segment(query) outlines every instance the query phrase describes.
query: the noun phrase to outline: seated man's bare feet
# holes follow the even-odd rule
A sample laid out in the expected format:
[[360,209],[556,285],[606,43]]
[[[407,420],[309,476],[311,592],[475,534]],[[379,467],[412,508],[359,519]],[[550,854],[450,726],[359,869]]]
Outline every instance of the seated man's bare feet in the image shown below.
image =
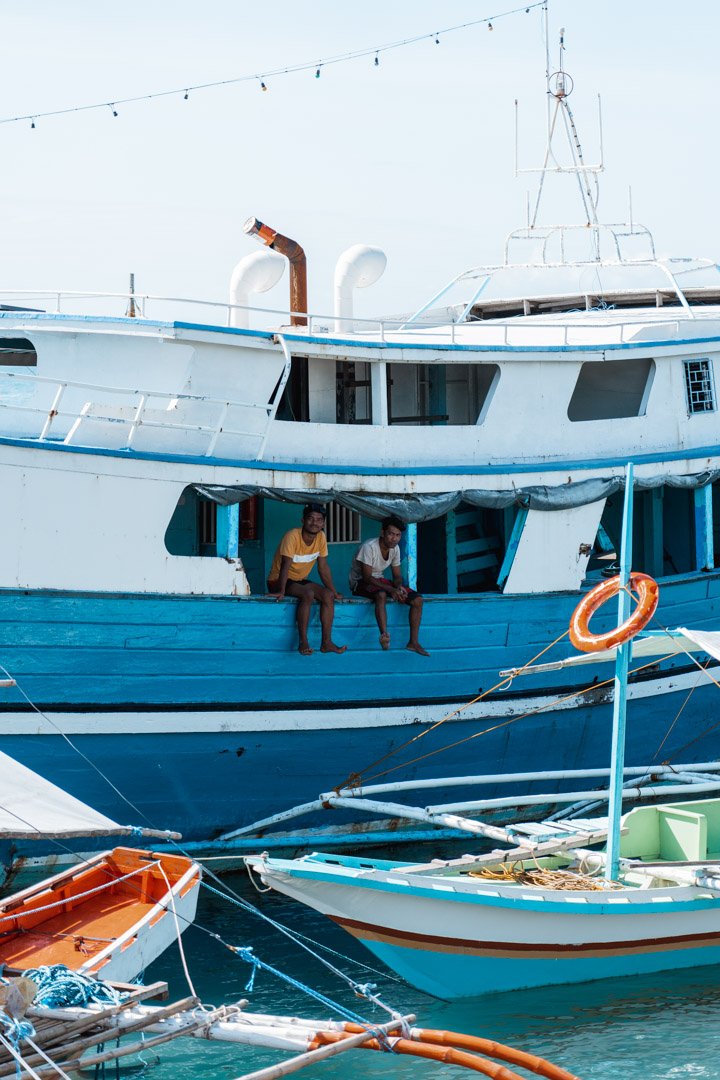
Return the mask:
[[413,651],[423,656],[430,656],[429,652],[422,647],[419,643],[409,643],[406,647],[408,650]]
[[313,651],[307,642],[299,644],[298,649],[299,653],[303,656],[307,656],[312,655]]
[[380,644],[383,650],[389,649],[390,643],[390,635],[387,633],[382,633],[379,638]]
[[338,646],[331,642],[330,643],[321,645],[321,652],[325,653],[329,653],[342,654],[347,650],[347,646]]

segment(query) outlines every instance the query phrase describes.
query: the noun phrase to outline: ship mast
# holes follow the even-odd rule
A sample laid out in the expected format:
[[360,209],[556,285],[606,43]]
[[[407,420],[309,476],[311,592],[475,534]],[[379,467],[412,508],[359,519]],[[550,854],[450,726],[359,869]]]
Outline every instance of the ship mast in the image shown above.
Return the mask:
[[[568,173],[576,175],[587,226],[598,227],[599,223],[597,213],[599,192],[597,175],[604,169],[602,158],[602,129],[600,116],[601,149],[600,164],[590,165],[586,163],[575,119],[568,100],[574,88],[574,81],[565,68],[565,30],[560,29],[558,64],[556,70],[551,70],[548,23],[548,4],[544,8],[546,54],[547,118],[546,149],[541,168],[516,170],[516,172],[539,172],[540,176],[534,209],[528,220],[528,229],[534,229],[537,225],[544,187],[545,176],[549,173],[563,174]],[[570,164],[562,164],[554,146],[558,133],[565,134],[570,153]]]

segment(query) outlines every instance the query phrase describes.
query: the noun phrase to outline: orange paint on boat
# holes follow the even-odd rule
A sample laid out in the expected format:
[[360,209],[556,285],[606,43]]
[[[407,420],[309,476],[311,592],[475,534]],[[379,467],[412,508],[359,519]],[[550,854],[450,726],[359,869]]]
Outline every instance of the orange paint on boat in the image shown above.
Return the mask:
[[[172,913],[168,897],[168,882],[172,888],[194,866],[191,860],[180,856],[162,855],[125,848],[118,848],[90,860],[79,868],[69,870],[0,902],[0,961],[10,968],[25,969],[45,964],[64,964],[72,970],[87,965],[85,971],[99,971],[109,960],[108,955],[99,960],[96,968],[91,959],[130,931],[160,903],[168,904],[150,921],[152,926]],[[182,895],[199,884],[199,874],[182,889]],[[124,950],[135,942],[132,935],[120,946]]]

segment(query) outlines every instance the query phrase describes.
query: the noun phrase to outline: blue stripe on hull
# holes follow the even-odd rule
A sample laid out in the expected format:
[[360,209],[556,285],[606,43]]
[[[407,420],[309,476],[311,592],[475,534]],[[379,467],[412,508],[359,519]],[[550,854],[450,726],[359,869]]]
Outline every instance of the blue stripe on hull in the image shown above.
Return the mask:
[[598,959],[577,958],[565,960],[478,958],[406,948],[360,939],[367,948],[411,985],[424,992],[445,1000],[477,996],[543,986],[571,984],[603,979],[652,974],[656,972],[720,964],[720,947],[693,948]]

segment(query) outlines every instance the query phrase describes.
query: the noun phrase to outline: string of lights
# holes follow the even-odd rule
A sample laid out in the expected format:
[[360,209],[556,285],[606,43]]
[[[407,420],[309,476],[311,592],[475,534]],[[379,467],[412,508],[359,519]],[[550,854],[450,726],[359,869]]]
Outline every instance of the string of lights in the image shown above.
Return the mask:
[[354,51],[339,54],[320,59],[235,77],[122,98],[9,117],[0,118],[0,125],[28,121],[34,129],[37,120],[96,110],[109,109],[114,117],[118,117],[118,107],[173,96],[188,100],[191,93],[249,82],[257,82],[261,91],[267,92],[269,81],[277,77],[310,71],[319,79],[323,68],[367,57],[373,57],[373,67],[379,67],[381,54],[430,40],[439,46],[442,36],[485,24],[491,32],[495,23],[502,19],[539,8],[544,8],[548,0],[534,0],[534,2],[484,18],[469,21],[424,34]]

